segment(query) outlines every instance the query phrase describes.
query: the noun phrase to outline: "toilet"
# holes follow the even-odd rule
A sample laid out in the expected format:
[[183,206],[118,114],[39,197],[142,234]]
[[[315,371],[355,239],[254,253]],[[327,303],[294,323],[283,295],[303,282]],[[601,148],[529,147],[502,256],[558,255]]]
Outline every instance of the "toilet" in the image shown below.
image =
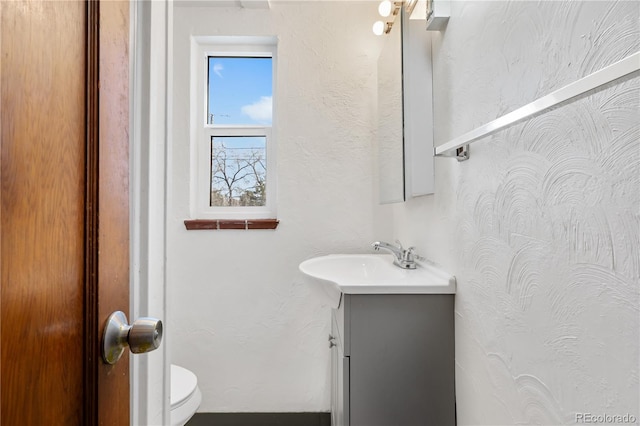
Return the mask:
[[202,400],[202,396],[197,383],[197,378],[194,373],[182,367],[171,364],[171,406],[170,410],[171,426],[184,426],[189,419],[195,414]]

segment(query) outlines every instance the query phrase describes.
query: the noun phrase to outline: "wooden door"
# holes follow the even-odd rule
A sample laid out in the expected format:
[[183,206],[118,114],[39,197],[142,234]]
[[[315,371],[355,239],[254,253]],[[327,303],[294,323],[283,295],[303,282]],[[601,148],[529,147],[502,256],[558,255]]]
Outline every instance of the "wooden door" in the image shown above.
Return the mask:
[[100,355],[101,333],[107,316],[114,310],[129,311],[128,149],[129,13],[127,2],[0,1],[0,118],[0,202],[0,272],[1,280],[0,303],[0,422],[3,426],[24,425],[124,425],[129,423],[129,376],[127,355],[112,367],[102,363]]

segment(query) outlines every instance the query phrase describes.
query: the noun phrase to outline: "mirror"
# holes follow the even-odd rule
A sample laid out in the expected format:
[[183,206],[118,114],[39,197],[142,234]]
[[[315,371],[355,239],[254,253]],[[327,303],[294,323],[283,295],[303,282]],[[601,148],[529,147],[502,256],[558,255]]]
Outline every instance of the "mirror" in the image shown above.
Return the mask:
[[401,20],[397,20],[390,33],[383,36],[385,40],[377,64],[378,91],[377,95],[378,107],[378,155],[379,177],[379,197],[382,204],[401,202],[405,200],[404,176],[403,133],[402,58]]
[[378,151],[379,195],[381,204],[402,202],[410,198],[434,193],[433,107],[432,100],[431,36],[425,29],[424,20],[408,20],[403,10],[389,33],[382,36],[386,38],[378,60]]

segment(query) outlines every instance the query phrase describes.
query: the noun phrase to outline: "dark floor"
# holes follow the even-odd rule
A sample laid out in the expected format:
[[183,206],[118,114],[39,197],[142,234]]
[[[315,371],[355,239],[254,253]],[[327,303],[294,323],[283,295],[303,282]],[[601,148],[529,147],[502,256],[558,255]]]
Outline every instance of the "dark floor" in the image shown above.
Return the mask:
[[186,426],[331,426],[331,422],[330,413],[196,413]]

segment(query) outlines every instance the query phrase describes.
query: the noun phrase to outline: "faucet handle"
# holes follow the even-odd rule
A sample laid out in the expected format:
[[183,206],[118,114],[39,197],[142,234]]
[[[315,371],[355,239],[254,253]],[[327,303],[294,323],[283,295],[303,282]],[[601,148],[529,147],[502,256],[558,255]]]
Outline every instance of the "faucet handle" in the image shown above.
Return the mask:
[[425,258],[415,252],[415,247],[412,246],[405,250],[405,256],[406,260],[412,261],[415,260],[425,260]]
[[404,250],[402,244],[399,239],[396,239],[395,242],[398,246],[398,248],[402,251]]

